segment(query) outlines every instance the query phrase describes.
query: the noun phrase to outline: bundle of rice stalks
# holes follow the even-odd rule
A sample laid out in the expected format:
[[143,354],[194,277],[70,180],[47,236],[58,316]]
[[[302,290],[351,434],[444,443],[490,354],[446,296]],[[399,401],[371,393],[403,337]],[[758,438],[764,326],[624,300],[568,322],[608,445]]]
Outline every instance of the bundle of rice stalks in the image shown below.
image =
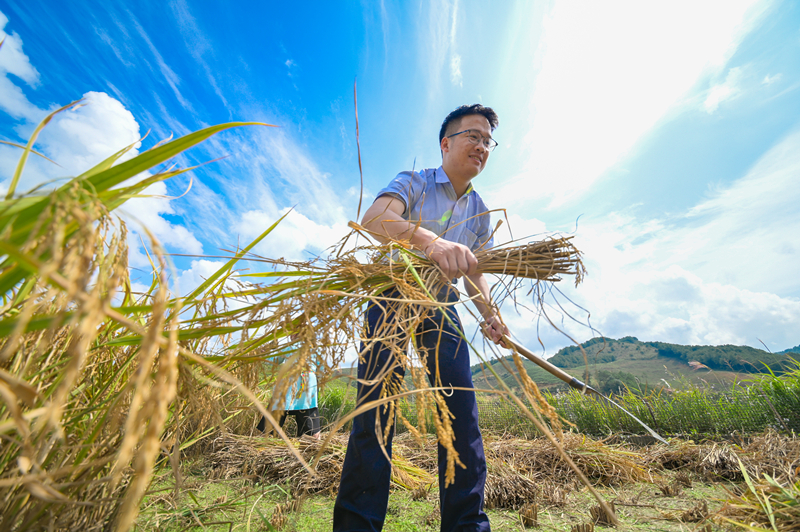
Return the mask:
[[675,497],[680,496],[683,492],[683,487],[681,483],[676,481],[671,483],[665,482],[656,482],[656,485],[659,489],[664,497]]
[[[345,435],[335,435],[327,445],[321,440],[303,438],[295,442],[296,448],[302,457],[313,469],[313,474],[298,460],[283,440],[271,437],[251,437],[222,434],[213,441],[210,460],[218,476],[225,478],[248,478],[266,483],[278,484],[291,483],[293,492],[303,493],[335,490],[340,479],[347,441]],[[412,491],[421,488],[427,488],[434,480],[434,475],[412,464],[402,456],[401,450],[393,447],[392,468],[392,481],[395,486]]]
[[518,509],[537,500],[541,494],[541,487],[512,466],[499,461],[495,462],[487,460],[487,477],[485,487],[485,508],[490,509],[495,508]]
[[284,527],[287,522],[288,518],[288,510],[285,505],[278,504],[275,508],[271,517],[269,521],[270,526],[276,530],[280,530]]
[[644,455],[644,462],[670,470],[682,470],[694,472],[709,479],[743,480],[740,462],[751,477],[759,478],[767,474],[781,482],[790,482],[797,478],[796,468],[800,461],[800,440],[795,436],[785,436],[769,428],[763,433],[752,438],[749,443],[740,447],[734,444],[713,442],[706,444],[696,444],[692,442],[675,442],[668,446],[661,445],[648,448]]
[[[566,453],[586,476],[604,485],[616,485],[642,481],[653,481],[653,473],[639,463],[639,454],[622,446],[610,446],[575,433],[564,433],[561,443]],[[534,481],[546,480],[561,485],[570,485],[578,479],[575,474],[552,445],[544,439],[527,440],[503,439],[485,442],[487,458],[494,462],[507,463]]]
[[675,442],[669,446],[661,445],[655,446],[646,450],[643,456],[644,463],[669,470],[678,470],[691,471],[711,480],[719,479],[734,480],[742,479],[739,467],[739,457],[734,446],[728,444],[714,442],[708,445],[700,445],[689,442]]
[[743,446],[740,455],[751,477],[760,478],[767,475],[782,483],[791,483],[800,476],[800,439],[795,435],[788,436],[779,433],[773,429],[768,429],[763,433],[752,438],[749,443]]

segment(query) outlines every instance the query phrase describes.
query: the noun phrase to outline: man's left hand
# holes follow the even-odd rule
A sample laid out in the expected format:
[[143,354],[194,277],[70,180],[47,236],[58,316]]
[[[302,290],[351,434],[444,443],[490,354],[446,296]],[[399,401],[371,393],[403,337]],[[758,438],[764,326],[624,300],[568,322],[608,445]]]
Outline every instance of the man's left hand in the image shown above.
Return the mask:
[[506,346],[502,341],[503,336],[508,335],[509,330],[502,322],[498,314],[494,313],[481,324],[483,334],[490,339],[496,344]]

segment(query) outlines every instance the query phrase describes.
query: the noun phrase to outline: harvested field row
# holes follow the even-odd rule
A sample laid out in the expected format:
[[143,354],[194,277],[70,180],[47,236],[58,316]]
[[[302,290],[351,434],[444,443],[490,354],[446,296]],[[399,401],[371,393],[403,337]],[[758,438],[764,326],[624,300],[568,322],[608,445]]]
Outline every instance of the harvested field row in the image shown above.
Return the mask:
[[[565,451],[595,485],[620,486],[643,482],[667,487],[666,472],[691,473],[709,481],[740,481],[744,479],[740,461],[750,478],[762,478],[765,474],[783,484],[796,482],[800,471],[800,440],[769,431],[751,440],[744,448],[734,444],[702,443],[674,441],[670,444],[639,448],[629,445],[611,445],[576,434],[564,433],[562,441]],[[268,483],[291,483],[294,492],[336,491],[348,436],[336,433],[326,447],[319,441],[305,438],[297,441],[297,448],[305,459],[315,467],[317,476],[310,475],[280,440],[273,438],[222,435],[215,440],[210,458],[217,478],[248,478]],[[485,439],[488,471],[486,491],[487,508],[519,508],[534,500],[557,507],[566,493],[580,488],[578,478],[546,439],[529,440],[489,435]],[[436,442],[433,436],[420,441],[407,434],[396,436],[393,445],[393,483],[398,488],[412,491],[430,485],[436,478]]]

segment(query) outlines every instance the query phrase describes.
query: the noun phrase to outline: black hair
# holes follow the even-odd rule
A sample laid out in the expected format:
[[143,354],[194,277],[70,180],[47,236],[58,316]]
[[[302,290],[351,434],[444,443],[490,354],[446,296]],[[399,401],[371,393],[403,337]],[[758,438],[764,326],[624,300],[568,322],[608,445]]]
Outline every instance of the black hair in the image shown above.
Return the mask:
[[499,120],[497,115],[494,110],[489,107],[485,107],[480,104],[474,104],[472,105],[462,105],[447,115],[442,124],[439,134],[439,142],[440,144],[446,133],[448,126],[455,121],[460,121],[462,117],[470,115],[483,115],[488,121],[492,132],[498,126]]

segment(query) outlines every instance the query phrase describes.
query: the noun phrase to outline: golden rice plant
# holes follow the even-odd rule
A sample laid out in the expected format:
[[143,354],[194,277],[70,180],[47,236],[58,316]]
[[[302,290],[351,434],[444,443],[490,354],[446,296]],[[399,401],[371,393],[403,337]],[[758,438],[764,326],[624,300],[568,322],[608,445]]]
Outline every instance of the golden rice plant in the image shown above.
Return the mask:
[[[251,249],[275,228],[280,219],[246,247],[236,251],[222,267],[186,297],[175,297],[167,291],[165,254],[151,238],[153,269],[151,285],[145,294],[132,294],[128,270],[125,225],[112,212],[151,184],[188,171],[170,167],[124,187],[126,181],[157,166],[220,131],[247,123],[213,126],[157,146],[121,163],[120,158],[134,147],[129,146],[56,189],[15,197],[18,182],[37,136],[55,112],[37,128],[23,151],[5,200],[0,203],[0,381],[0,528],[9,530],[72,529],[131,529],[158,460],[175,468],[176,489],[180,487],[179,461],[188,448],[211,444],[216,433],[253,431],[255,412],[266,417],[278,435],[288,441],[262,402],[281,396],[302,370],[315,365],[324,381],[343,360],[346,349],[359,337],[365,302],[376,299],[391,285],[399,288],[398,319],[377,336],[391,343],[441,305],[431,295],[443,281],[436,266],[401,242],[347,247],[349,235],[324,259],[298,264],[252,256]],[[565,238],[551,238],[544,242],[478,253],[481,272],[552,282],[565,275],[583,276],[579,252]],[[443,390],[429,385],[422,366],[409,358],[405,343],[396,342],[395,355],[412,377],[412,385],[389,386],[379,405],[414,395],[421,410],[430,410],[439,442],[452,450],[451,419],[442,400]],[[543,407],[532,414],[507,386],[502,391],[534,420],[553,415],[530,379],[521,382],[528,402]],[[287,449],[303,468],[319,467],[328,437],[311,458],[290,444]],[[241,259],[264,261],[274,270],[242,275],[234,269]],[[406,484],[420,472],[399,465],[398,478]],[[336,429],[354,415],[375,407],[375,403],[360,406],[334,425]],[[452,451],[448,475],[459,460]],[[417,428],[399,416],[417,435]]]
[[[153,242],[153,279],[149,291],[137,299],[131,291],[127,260],[128,255],[126,227],[110,213],[153,183],[180,174],[186,170],[169,168],[124,187],[119,185],[218,132],[241,124],[222,124],[164,143],[116,165],[131,145],[54,190],[15,197],[16,188],[37,135],[55,114],[73,106],[76,102],[49,115],[34,132],[23,151],[4,200],[0,204],[0,293],[3,297],[0,313],[0,424],[0,528],[5,530],[74,529],[129,529],[138,511],[139,503],[148,486],[156,459],[160,454],[179,451],[179,441],[171,449],[163,438],[166,427],[177,427],[176,415],[190,399],[180,389],[203,361],[185,348],[186,334],[178,324],[182,301],[171,297],[167,290],[165,261],[157,243]],[[202,304],[197,296],[188,300],[190,306]],[[218,336],[224,333],[218,326],[211,334]]]

